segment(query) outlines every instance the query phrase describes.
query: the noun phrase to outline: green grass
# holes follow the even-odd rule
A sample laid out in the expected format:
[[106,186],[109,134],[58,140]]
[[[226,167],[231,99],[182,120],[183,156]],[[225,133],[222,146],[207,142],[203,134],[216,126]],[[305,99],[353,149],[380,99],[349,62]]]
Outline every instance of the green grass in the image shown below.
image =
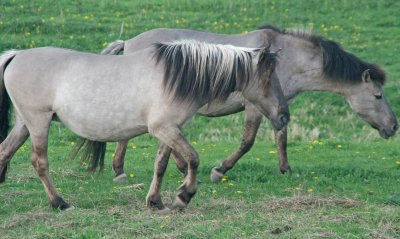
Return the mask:
[[[146,210],[145,199],[152,176],[153,163],[157,142],[149,136],[141,136],[131,141],[126,160],[126,172],[130,175],[128,183],[118,184],[112,182],[111,160],[114,144],[109,144],[105,171],[101,174],[88,174],[79,161],[65,161],[75,136],[60,124],[55,123],[51,128],[49,154],[51,175],[63,198],[75,206],[75,210],[62,212],[50,208],[44,190],[29,162],[30,142],[26,143],[13,158],[7,183],[0,185],[0,238],[247,238],[400,238],[400,140],[398,136],[390,140],[382,140],[377,133],[351,111],[345,100],[333,94],[315,92],[301,94],[291,107],[292,119],[289,129],[289,161],[294,171],[287,175],[279,175],[276,152],[269,123],[263,122],[254,147],[219,184],[209,183],[209,171],[236,149],[240,143],[244,114],[212,119],[197,116],[184,131],[201,156],[199,178],[202,182],[196,195],[186,210],[165,216]],[[187,1],[165,0],[131,1],[125,0],[51,1],[5,0],[0,2],[0,51],[51,45],[93,52],[98,52],[110,42],[120,38],[127,39],[147,30],[158,27],[188,28],[214,32],[235,33],[250,31],[265,23],[273,23],[281,27],[312,27],[315,33],[339,42],[347,49],[365,60],[379,64],[386,70],[388,77],[385,93],[396,115],[400,113],[400,66],[398,62],[400,35],[400,24],[398,18],[399,1],[296,1],[292,0],[284,1]],[[163,199],[169,206],[182,177],[171,160],[163,186]]]

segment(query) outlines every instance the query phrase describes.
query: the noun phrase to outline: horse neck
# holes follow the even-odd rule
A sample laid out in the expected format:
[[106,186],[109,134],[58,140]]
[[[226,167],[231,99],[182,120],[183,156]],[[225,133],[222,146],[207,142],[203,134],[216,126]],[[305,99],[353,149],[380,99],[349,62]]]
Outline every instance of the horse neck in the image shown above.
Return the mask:
[[275,48],[283,48],[282,52],[279,58],[279,63],[276,70],[285,97],[288,101],[294,99],[300,92],[315,91],[331,92],[343,95],[345,90],[343,85],[335,81],[326,78],[322,71],[323,67],[321,48],[315,46],[311,43],[295,37],[281,35],[276,38],[272,47]]

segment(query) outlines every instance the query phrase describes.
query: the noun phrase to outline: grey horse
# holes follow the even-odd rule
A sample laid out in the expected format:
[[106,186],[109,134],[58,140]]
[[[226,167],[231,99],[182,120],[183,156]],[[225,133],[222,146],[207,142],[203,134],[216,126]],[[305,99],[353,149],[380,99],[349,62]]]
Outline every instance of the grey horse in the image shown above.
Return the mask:
[[243,97],[256,106],[258,110],[271,120],[276,129],[284,128],[289,119],[289,111],[278,80],[273,72],[276,64],[276,54],[270,52],[268,47],[254,48],[240,48],[229,45],[219,45],[203,43],[192,40],[184,40],[165,44],[159,43],[126,56],[98,55],[57,48],[37,48],[26,50],[5,52],[0,58],[0,93],[2,105],[0,122],[6,123],[7,111],[11,100],[16,112],[16,123],[9,135],[0,145],[0,172],[4,171],[8,162],[16,151],[30,135],[32,143],[31,161],[47,193],[50,203],[54,208],[65,209],[70,207],[58,193],[50,178],[47,153],[48,145],[48,131],[52,120],[58,120],[81,137],[95,141],[119,141],[128,139],[148,132],[159,140],[159,144],[153,179],[147,198],[147,206],[162,211],[168,210],[161,201],[160,192],[161,183],[171,150],[176,151],[188,164],[187,174],[177,193],[173,207],[183,207],[187,205],[196,192],[196,173],[199,162],[198,154],[183,136],[181,129],[203,105],[212,102],[225,102],[233,92],[240,92]]
[[[384,71],[377,65],[366,62],[343,49],[338,43],[313,34],[309,31],[296,29],[288,31],[283,30],[267,24],[259,30],[253,31],[245,34],[231,35],[219,34],[182,29],[156,29],[145,32],[127,41],[117,41],[110,44],[102,53],[107,54],[117,54],[122,51],[126,54],[131,54],[157,41],[169,41],[186,38],[199,40],[214,43],[232,44],[237,46],[254,47],[267,43],[271,45],[271,49],[275,51],[282,49],[276,71],[282,87],[285,97],[290,104],[299,93],[307,91],[320,91],[333,92],[345,97],[354,111],[374,128],[378,130],[383,139],[394,135],[398,128],[397,120],[383,93],[382,87],[386,78]],[[262,119],[262,114],[250,103],[244,101],[240,94],[221,104],[216,104],[211,107],[207,106],[200,108],[197,114],[210,117],[218,117],[245,110],[246,118],[242,142],[238,150],[222,162],[221,166],[211,169],[211,181],[219,181],[252,146]],[[287,127],[274,131],[278,154],[280,171],[284,173],[291,170],[287,156]],[[126,176],[123,169],[125,152],[128,141],[120,141],[117,145],[113,162],[113,168],[116,174],[115,181],[125,180]],[[186,169],[185,161],[177,155],[173,153],[179,169],[185,173]]]

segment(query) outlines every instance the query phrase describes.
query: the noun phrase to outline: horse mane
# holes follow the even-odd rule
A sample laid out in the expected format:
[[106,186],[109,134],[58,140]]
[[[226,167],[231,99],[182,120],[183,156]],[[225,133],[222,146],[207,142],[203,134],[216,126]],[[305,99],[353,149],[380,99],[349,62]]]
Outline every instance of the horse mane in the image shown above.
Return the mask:
[[325,38],[321,36],[313,34],[310,29],[296,29],[286,30],[267,24],[258,29],[267,29],[272,30],[278,33],[288,35],[308,41],[321,48],[323,55],[323,73],[331,79],[338,80],[343,80],[352,83],[357,83],[362,81],[362,73],[368,69],[372,80],[382,85],[386,82],[386,75],[379,65],[366,62],[349,52],[344,50],[339,43]]
[[181,40],[168,43],[156,43],[152,45],[155,49],[154,56],[158,64],[162,60],[164,64],[165,73],[163,82],[165,93],[171,94],[173,100],[194,102],[199,99],[206,99],[209,101],[225,101],[232,92],[243,89],[249,82],[252,72],[252,49],[236,47],[229,45],[224,45],[210,44],[193,40]]

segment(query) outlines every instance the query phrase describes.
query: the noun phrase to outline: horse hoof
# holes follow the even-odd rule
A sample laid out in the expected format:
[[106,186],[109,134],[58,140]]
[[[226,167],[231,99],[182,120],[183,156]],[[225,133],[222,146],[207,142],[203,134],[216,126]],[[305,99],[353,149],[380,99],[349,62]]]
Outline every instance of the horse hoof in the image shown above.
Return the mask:
[[173,204],[173,209],[181,209],[185,208],[188,204],[189,203],[184,202],[181,198],[177,196],[174,201]]
[[292,171],[290,166],[286,166],[288,167],[284,167],[280,168],[280,170],[281,174],[290,173],[291,175]]
[[75,207],[73,206],[69,206],[69,207],[64,210],[66,211],[70,211],[75,209]]
[[167,207],[164,207],[166,208],[156,211],[161,215],[166,215],[171,214],[172,210]]
[[68,210],[66,209],[73,207],[71,206],[62,199],[62,198],[58,196],[52,201],[51,202],[51,206],[55,209],[64,210]]
[[123,174],[121,174],[117,176],[112,180],[115,182],[125,182],[129,181],[127,180],[127,176],[124,172]]
[[221,178],[225,177],[223,176],[225,175],[219,172],[218,171],[216,167],[215,167],[211,170],[210,179],[211,181],[216,183],[219,182],[220,182]]

